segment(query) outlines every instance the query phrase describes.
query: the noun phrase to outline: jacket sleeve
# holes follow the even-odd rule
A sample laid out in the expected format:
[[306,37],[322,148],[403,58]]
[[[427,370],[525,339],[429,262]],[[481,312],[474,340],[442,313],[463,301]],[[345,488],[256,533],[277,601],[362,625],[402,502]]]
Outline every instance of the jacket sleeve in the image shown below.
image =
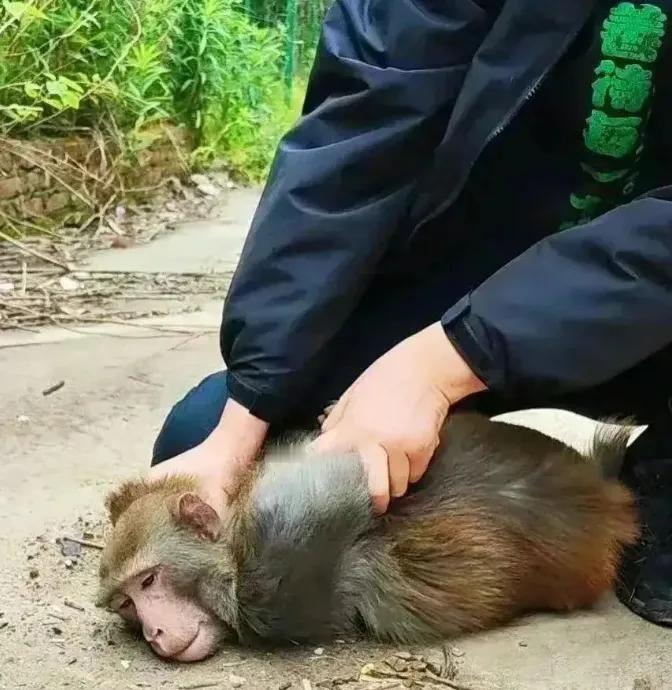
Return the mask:
[[468,67],[493,20],[487,11],[473,0],[335,0],[326,16],[301,120],[281,141],[225,303],[219,344],[229,372],[229,394],[256,415],[270,422],[277,421],[303,393],[322,363],[324,349],[352,311],[394,234],[404,220],[414,183],[444,131]]
[[618,208],[592,222],[546,238],[498,271],[444,315],[442,322],[449,338],[489,389],[504,395],[554,395],[575,391],[606,382],[672,343],[672,195],[667,187]]

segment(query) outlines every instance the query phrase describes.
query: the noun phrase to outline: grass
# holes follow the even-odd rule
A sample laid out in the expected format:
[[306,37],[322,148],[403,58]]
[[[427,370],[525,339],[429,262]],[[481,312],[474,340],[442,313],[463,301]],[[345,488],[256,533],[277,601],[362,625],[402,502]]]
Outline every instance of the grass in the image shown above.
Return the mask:
[[[0,137],[45,137],[96,131],[113,134],[126,147],[142,146],[142,131],[161,121],[185,126],[192,132],[196,147],[192,157],[196,164],[207,164],[212,158],[225,158],[237,176],[253,183],[264,179],[280,137],[299,115],[305,81],[296,78],[289,104],[283,78],[288,47],[295,49],[282,21],[273,21],[271,4],[278,13],[283,7],[275,0],[269,2],[263,23],[257,20],[261,0],[251,9],[249,0],[27,0],[23,2],[0,0]],[[307,65],[305,42],[301,44],[299,72]],[[315,1],[321,13],[324,0]]]

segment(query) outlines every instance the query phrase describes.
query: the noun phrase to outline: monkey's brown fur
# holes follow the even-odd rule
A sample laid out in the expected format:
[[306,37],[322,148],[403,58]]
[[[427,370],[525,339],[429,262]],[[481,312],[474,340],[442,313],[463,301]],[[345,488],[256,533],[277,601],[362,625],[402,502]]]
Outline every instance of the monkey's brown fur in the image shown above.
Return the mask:
[[[538,610],[568,610],[589,606],[614,585],[621,547],[634,541],[638,533],[632,496],[624,486],[602,477],[602,468],[594,462],[604,445],[598,445],[588,459],[534,431],[505,424],[494,426],[475,417],[464,419],[458,434],[448,425],[443,435],[442,450],[423,484],[431,484],[438,473],[446,477],[444,498],[429,496],[421,490],[393,506],[390,516],[384,519],[384,531],[394,542],[393,552],[407,583],[405,594],[409,606],[433,628],[445,630],[455,625],[464,630],[482,629],[500,624],[523,612]],[[461,459],[480,446],[485,450],[490,442],[494,445],[468,466]],[[617,439],[602,461],[611,461],[625,439]],[[451,611],[449,624],[445,612]]]
[[170,519],[169,503],[196,486],[188,477],[154,483],[130,481],[109,497],[107,504],[115,528],[104,553],[101,574],[104,598],[142,559],[138,553],[159,553],[199,600],[204,609],[214,612],[238,639],[312,640],[362,629],[377,638],[407,643],[495,627],[529,611],[574,609],[592,605],[614,585],[620,551],[636,539],[638,532],[633,497],[613,476],[626,445],[627,432],[601,432],[587,457],[538,432],[465,413],[454,413],[444,427],[441,444],[424,477],[380,519],[372,516],[362,468],[355,456],[311,457],[302,444],[267,450],[262,461],[231,502],[229,518],[215,543],[202,543]]

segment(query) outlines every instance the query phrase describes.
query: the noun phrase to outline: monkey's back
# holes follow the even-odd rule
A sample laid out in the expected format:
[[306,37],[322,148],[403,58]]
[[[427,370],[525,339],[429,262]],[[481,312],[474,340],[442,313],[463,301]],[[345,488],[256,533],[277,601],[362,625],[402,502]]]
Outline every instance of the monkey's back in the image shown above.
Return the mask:
[[632,496],[620,483],[605,477],[600,463],[612,461],[624,452],[626,436],[622,433],[602,438],[588,457],[537,431],[490,420],[475,414],[457,413],[450,417],[442,433],[442,441],[425,475],[407,496],[393,503],[388,514],[378,522],[377,529],[401,575],[392,596],[397,597],[410,617],[403,629],[380,630],[384,637],[403,639],[410,636],[445,635],[493,627],[529,610],[568,610],[592,604],[613,585],[620,550],[635,539],[638,530]]
[[565,610],[590,605],[613,584],[620,549],[635,539],[637,531],[632,496],[617,481],[603,477],[602,466],[615,464],[624,453],[626,434],[602,436],[588,459],[559,442],[531,429],[495,422],[476,414],[456,413],[448,418],[440,446],[423,478],[382,517],[373,518],[362,464],[354,454],[314,455],[302,440],[268,449],[256,480],[249,484],[249,497],[239,500],[239,518],[231,537],[236,556],[240,638],[309,641],[364,629],[378,638],[407,643],[494,627],[526,611],[550,609]]

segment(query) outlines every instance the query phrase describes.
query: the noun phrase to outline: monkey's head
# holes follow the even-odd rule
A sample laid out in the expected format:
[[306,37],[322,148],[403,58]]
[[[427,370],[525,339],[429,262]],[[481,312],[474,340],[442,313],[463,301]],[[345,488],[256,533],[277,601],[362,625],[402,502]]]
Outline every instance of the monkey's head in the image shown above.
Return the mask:
[[106,505],[113,528],[102,554],[99,572],[100,586],[97,605],[113,610],[141,631],[152,649],[162,657],[184,662],[201,660],[211,655],[236,626],[236,607],[234,601],[234,569],[231,553],[222,537],[222,526],[218,513],[196,495],[196,481],[183,477],[171,477],[158,481],[128,481],[107,497]]

